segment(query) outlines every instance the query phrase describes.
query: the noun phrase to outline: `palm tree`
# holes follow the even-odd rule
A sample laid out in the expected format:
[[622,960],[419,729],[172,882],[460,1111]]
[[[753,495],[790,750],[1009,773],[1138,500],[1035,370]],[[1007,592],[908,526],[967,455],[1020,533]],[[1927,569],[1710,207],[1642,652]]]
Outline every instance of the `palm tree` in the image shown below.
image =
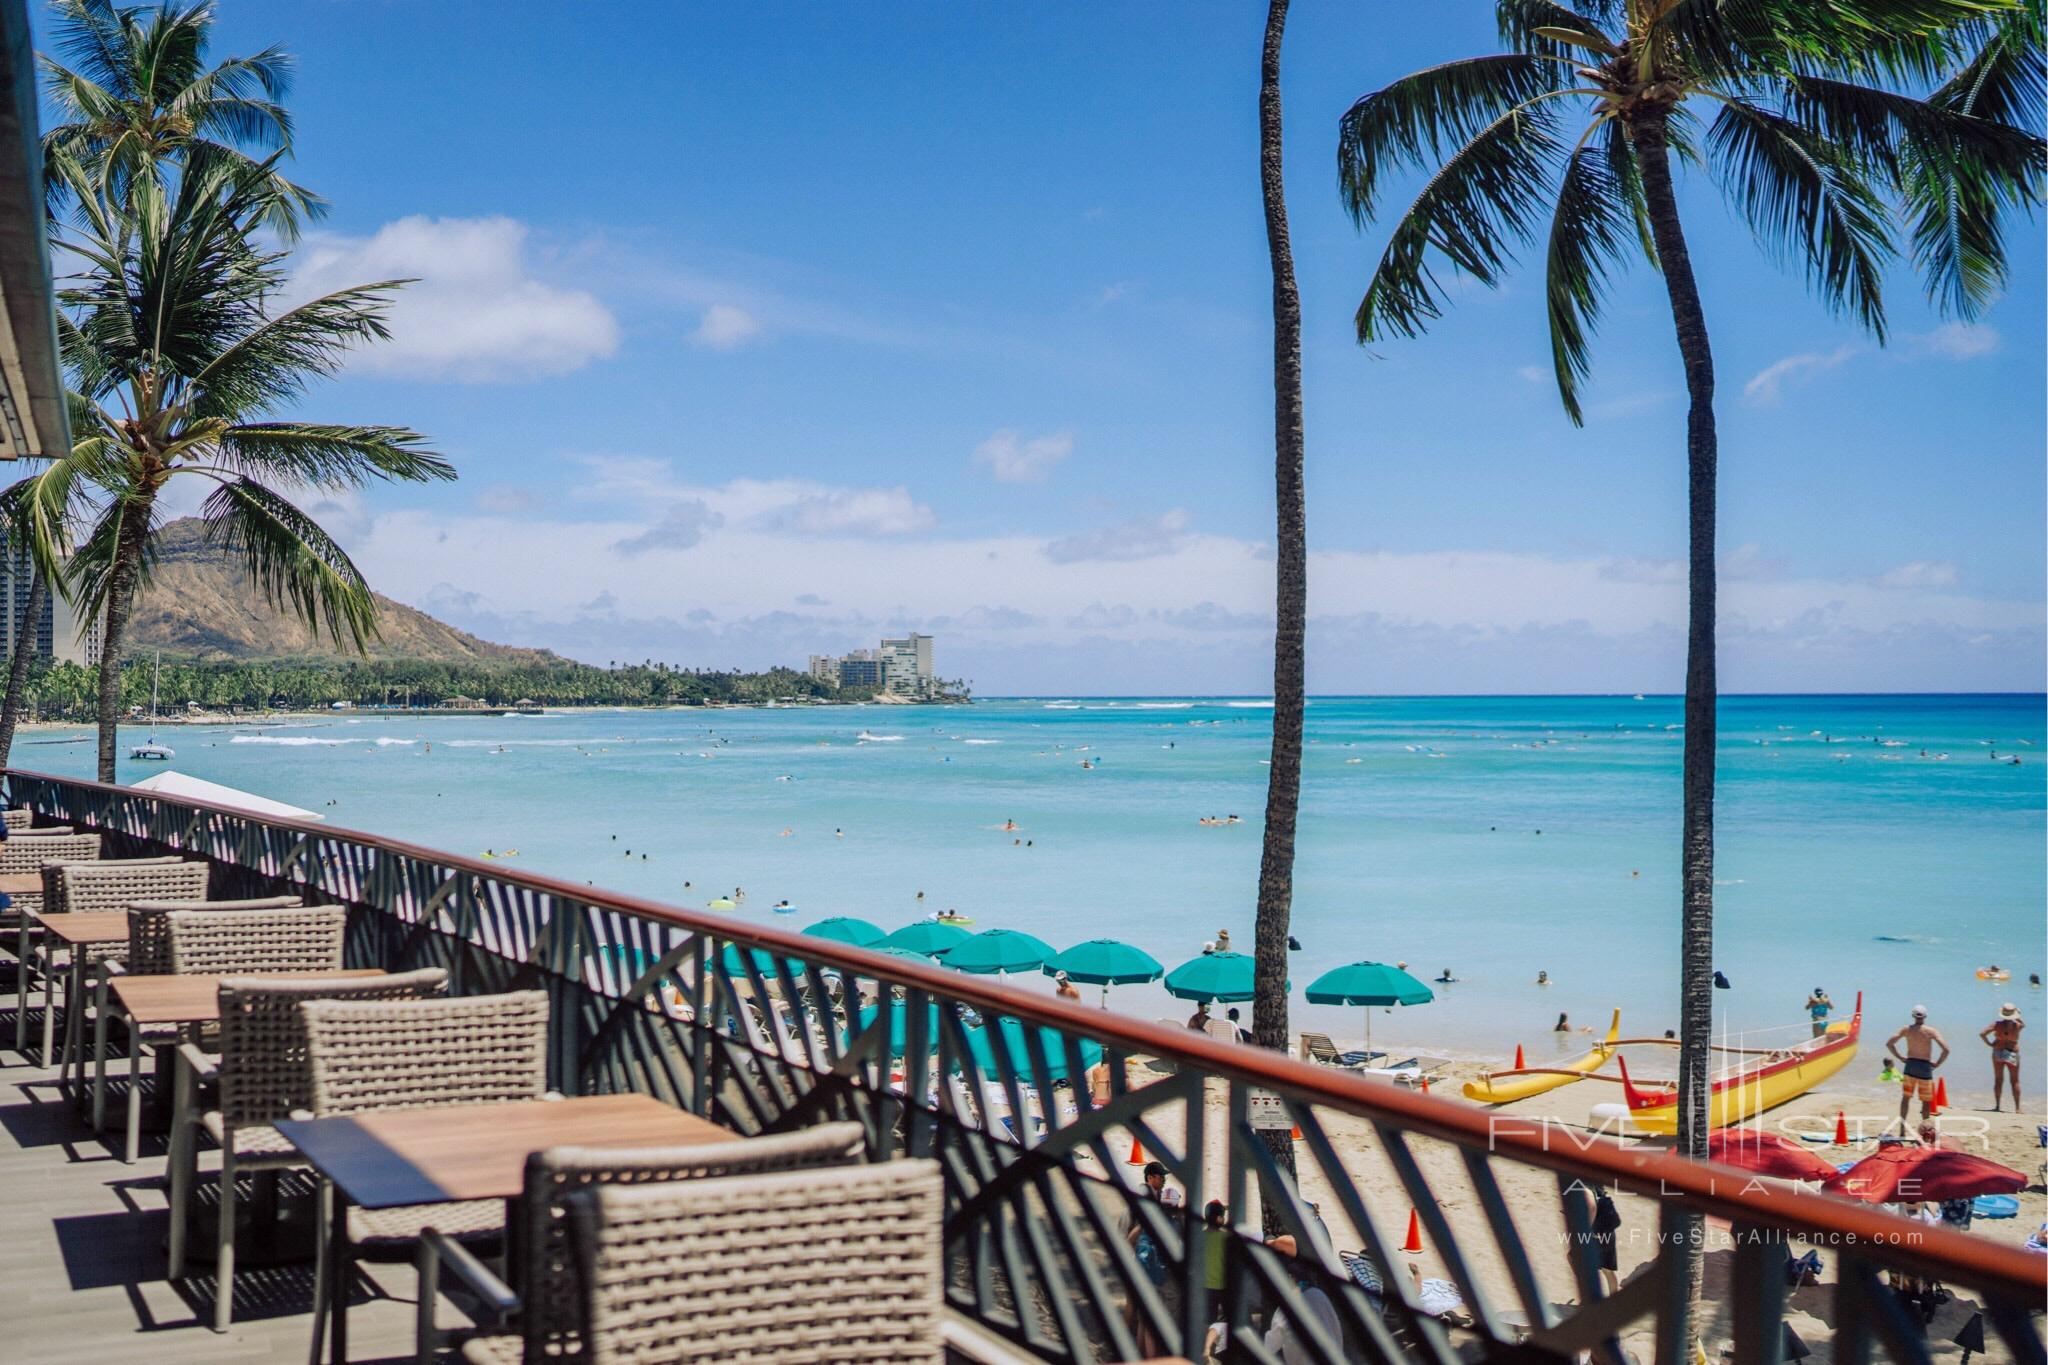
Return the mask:
[[287,496],[286,489],[350,487],[378,478],[414,481],[453,478],[453,469],[406,427],[257,419],[296,400],[310,379],[334,373],[352,346],[385,338],[388,298],[403,280],[338,290],[273,315],[268,305],[285,286],[284,253],[260,248],[253,233],[275,210],[274,159],[253,164],[217,157],[187,163],[168,186],[155,176],[132,176],[124,184],[59,150],[49,158],[73,208],[58,245],[84,268],[60,289],[59,346],[73,382],[73,450],[54,467],[95,484],[106,497],[66,574],[65,587],[102,619],[99,701],[99,776],[113,779],[123,637],[136,589],[146,575],[158,499],[169,480],[191,476],[215,485],[198,512],[213,542],[237,554],[270,603],[361,647],[376,631],[370,589],[340,546]]
[[[293,123],[282,101],[288,90],[294,61],[277,45],[207,67],[204,60],[216,15],[209,0],[179,8],[167,3],[152,9],[117,7],[106,0],[55,0],[54,44],[60,56],[40,55],[46,93],[58,119],[44,135],[46,159],[61,155],[105,171],[118,197],[137,175],[164,181],[172,168],[218,161],[254,172],[263,163],[247,151],[289,152]],[[265,169],[273,195],[267,207],[267,226],[290,240],[305,217],[318,216],[325,203],[278,172],[273,160]],[[45,174],[52,200],[61,200],[67,189],[62,175]]]
[[[1941,302],[1966,313],[1990,297],[2005,268],[1997,212],[2038,199],[2042,141],[2004,119],[2040,104],[2039,0],[2020,11],[1992,0],[1878,0],[1851,6],[1824,0],[1589,0],[1580,11],[1549,0],[1497,0],[1498,25],[1507,52],[1443,63],[1361,98],[1341,119],[1338,161],[1342,198],[1360,225],[1374,218],[1388,173],[1421,165],[1431,174],[1400,219],[1355,315],[1360,342],[1420,334],[1447,302],[1435,261],[1494,286],[1511,263],[1514,247],[1545,236],[1546,296],[1554,371],[1566,413],[1582,422],[1578,388],[1590,371],[1589,340],[1611,275],[1637,249],[1663,274],[1688,392],[1689,616],[1684,717],[1679,1148],[1703,1157],[1710,1091],[1713,834],[1716,722],[1714,538],[1717,459],[1712,351],[1673,183],[1672,156],[1707,167],[1765,247],[1800,257],[1821,300],[1884,339],[1881,286],[1895,204],[1917,217],[1913,247]],[[1924,98],[1885,87],[1938,82],[1974,44],[1980,55]]]
[[[1288,1046],[1287,954],[1301,770],[1305,697],[1306,540],[1304,478],[1305,437],[1301,361],[1301,316],[1284,195],[1282,145],[1281,53],[1289,0],[1269,0],[1262,55],[1259,97],[1260,175],[1272,280],[1274,343],[1276,542],[1276,614],[1271,752],[1254,934],[1253,1035],[1259,1045],[1285,1052]],[[1286,1169],[1293,1170],[1292,1142],[1279,1141],[1268,1144]],[[1268,1232],[1280,1230],[1276,1215],[1267,1213]]]

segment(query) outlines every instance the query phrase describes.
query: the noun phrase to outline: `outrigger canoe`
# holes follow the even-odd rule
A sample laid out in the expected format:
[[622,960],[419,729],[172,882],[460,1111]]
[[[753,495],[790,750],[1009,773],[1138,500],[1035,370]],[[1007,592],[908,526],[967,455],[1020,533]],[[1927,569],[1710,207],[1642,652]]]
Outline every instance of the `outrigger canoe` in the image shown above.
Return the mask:
[[[1766,1051],[1748,1058],[1713,1080],[1708,1121],[1709,1129],[1725,1128],[1797,1097],[1843,1069],[1856,1055],[1860,1034],[1862,997],[1859,991],[1852,1020],[1831,1024],[1825,1033],[1790,1048]],[[1659,1134],[1675,1134],[1677,1125],[1677,1090],[1671,1085],[1636,1086],[1629,1078],[1625,1061],[1621,1062],[1621,1074],[1631,1122],[1636,1129]]]
[[1595,1071],[1614,1055],[1620,1040],[1620,1010],[1616,1008],[1606,1038],[1583,1055],[1555,1066],[1513,1069],[1484,1074],[1461,1087],[1466,1098],[1480,1103],[1503,1104],[1527,1098],[1570,1084]]

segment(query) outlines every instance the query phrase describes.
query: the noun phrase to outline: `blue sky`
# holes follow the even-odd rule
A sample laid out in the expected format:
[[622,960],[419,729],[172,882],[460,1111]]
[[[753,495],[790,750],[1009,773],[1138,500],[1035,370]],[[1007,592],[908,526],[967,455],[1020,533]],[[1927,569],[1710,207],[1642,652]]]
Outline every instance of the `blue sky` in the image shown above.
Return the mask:
[[[1263,691],[1270,670],[1271,340],[1255,153],[1260,5],[937,6],[923,5],[578,6],[222,1],[222,53],[282,41],[299,56],[297,175],[335,206],[300,254],[303,289],[419,275],[395,316],[398,338],[304,400],[308,415],[411,423],[459,463],[459,484],[320,500],[378,587],[484,635],[590,658],[760,667],[914,626],[938,634],[939,666],[989,692]],[[1472,286],[1428,338],[1360,350],[1350,318],[1386,230],[1355,231],[1334,193],[1335,122],[1353,98],[1417,67],[1494,45],[1488,6],[1300,2],[1286,51],[1289,196],[1305,312],[1312,588],[1311,687],[1321,692],[1674,691],[1682,684],[1683,400],[1661,283],[1639,268],[1619,282],[1600,340],[1585,430],[1566,422],[1550,381],[1537,273],[1496,293]],[[1932,315],[1903,267],[1890,281],[1893,343],[1884,351],[1826,313],[1694,176],[1683,192],[1721,379],[1724,686],[1732,690],[2037,689],[2043,675],[2043,237],[2037,224],[2016,231],[2011,291],[1974,329]]]

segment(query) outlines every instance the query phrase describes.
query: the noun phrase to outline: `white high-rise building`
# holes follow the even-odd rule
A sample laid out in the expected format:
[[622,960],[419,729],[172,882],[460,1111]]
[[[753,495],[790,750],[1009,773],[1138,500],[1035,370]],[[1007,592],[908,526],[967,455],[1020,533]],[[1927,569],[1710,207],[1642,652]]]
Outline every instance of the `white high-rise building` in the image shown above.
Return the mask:
[[878,652],[885,666],[884,690],[901,695],[926,696],[934,692],[936,684],[933,666],[933,636],[913,633],[903,638],[881,640]]

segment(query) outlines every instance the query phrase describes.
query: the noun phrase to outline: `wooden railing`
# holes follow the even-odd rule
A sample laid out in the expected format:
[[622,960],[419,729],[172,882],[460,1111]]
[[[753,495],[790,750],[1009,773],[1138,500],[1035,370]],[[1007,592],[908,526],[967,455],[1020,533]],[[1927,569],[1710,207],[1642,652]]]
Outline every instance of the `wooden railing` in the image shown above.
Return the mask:
[[[1860,1365],[1877,1349],[1908,1365],[1931,1360],[1926,1329],[1893,1285],[1934,1280],[1984,1314],[1991,1358],[2044,1365],[2038,1324],[2048,1259],[1806,1190],[1397,1087],[834,942],[521,872],[392,839],[24,771],[6,772],[9,803],[106,836],[108,854],[172,851],[213,861],[218,895],[289,892],[349,906],[351,965],[447,967],[457,993],[543,988],[552,999],[551,1084],[571,1094],[640,1090],[752,1134],[850,1117],[865,1125],[871,1157],[933,1156],[946,1170],[948,1299],[987,1328],[1048,1359],[1081,1362],[1174,1353],[1200,1360],[1210,1323],[1228,1325],[1227,1359],[1273,1361],[1258,1327],[1283,1317],[1318,1360],[1564,1359],[1586,1351],[1616,1363],[1638,1342],[1662,1365],[1688,1361],[1686,1241],[1704,1241],[1720,1259],[1697,1331],[1709,1345],[1729,1339],[1740,1365],[1780,1365],[1789,1298],[1831,1324],[1834,1359]],[[1616,1294],[1605,1293],[1582,1191],[1594,1185],[1654,1200],[1656,1249]],[[1162,1162],[1185,1202],[1178,1208],[1140,1193],[1133,1158]],[[1823,1286],[1788,1290],[1787,1253],[1812,1247],[1830,1263]],[[1203,1209],[1222,1199],[1221,1292],[1213,1292]],[[1411,1212],[1430,1254],[1402,1247]],[[1261,1235],[1267,1226],[1293,1237],[1294,1253]]]

